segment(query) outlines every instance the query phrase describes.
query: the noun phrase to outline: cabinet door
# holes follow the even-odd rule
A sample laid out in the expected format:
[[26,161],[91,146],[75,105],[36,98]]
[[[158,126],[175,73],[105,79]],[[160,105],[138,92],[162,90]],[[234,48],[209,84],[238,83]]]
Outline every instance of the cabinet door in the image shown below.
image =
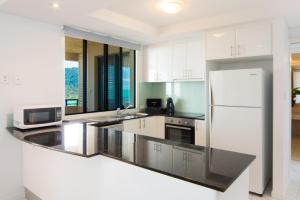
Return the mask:
[[157,68],[156,66],[157,72],[157,81],[162,82],[167,82],[171,80],[171,55],[172,57],[171,45],[162,45],[157,48]]
[[156,132],[155,137],[162,139],[165,139],[165,117],[161,116],[156,116],[155,118],[155,122],[154,126],[156,127]]
[[207,146],[206,128],[206,125],[204,120],[195,120],[195,144],[198,145],[203,146]]
[[123,126],[124,132],[128,132],[132,133],[141,134],[141,120],[139,119],[132,119],[134,120],[129,120],[123,121]]
[[151,137],[155,137],[156,131],[155,121],[155,117],[145,117],[147,118],[143,118],[139,119],[141,120],[141,129],[142,129],[141,131],[143,135],[146,135]]
[[137,142],[137,164],[145,165],[150,168],[157,169],[158,169],[157,160],[157,146],[155,142],[153,141],[148,140],[144,139],[139,139],[138,137]]
[[171,173],[173,170],[172,155],[173,147],[170,145],[163,144],[159,143],[157,143],[158,161],[158,168],[163,171]]
[[176,175],[181,176],[185,176],[186,174],[186,162],[187,156],[186,152],[180,149],[174,148],[173,149],[173,173]]
[[161,116],[152,116],[154,117],[150,117],[142,118],[141,121],[142,121],[141,123],[142,131],[141,129],[142,134],[152,137],[164,139],[165,131],[165,122],[164,120],[165,118]]
[[122,134],[122,158],[128,160],[126,161],[130,161],[134,162],[134,148],[135,144],[134,135],[128,134]]
[[157,72],[157,48],[152,46],[150,46],[146,48],[145,53],[144,60],[145,60],[144,64],[143,75],[144,78],[143,78],[145,82],[156,82],[157,80],[158,75]]
[[228,58],[235,57],[235,37],[236,37],[234,28],[230,29],[223,29],[207,32],[206,37],[206,60],[223,59]]
[[187,76],[188,74],[186,68],[186,41],[178,41],[173,44],[172,57],[172,79],[175,80],[181,80],[189,78]]
[[204,40],[203,36],[200,35],[199,38],[195,38],[189,39],[187,41],[187,58],[186,62],[187,62],[186,68],[188,71],[188,79],[204,79],[205,67],[205,59],[204,50],[205,46],[204,44]]
[[237,56],[240,57],[258,56],[267,55],[271,55],[272,53],[272,48],[271,41],[272,43],[271,32],[271,24],[260,24],[256,25],[247,25],[239,27],[236,30],[236,40]]
[[205,178],[204,176],[205,164],[206,163],[205,160],[204,153],[199,151],[200,152],[188,152],[187,155],[187,162],[186,175],[188,178],[192,178],[198,180]]

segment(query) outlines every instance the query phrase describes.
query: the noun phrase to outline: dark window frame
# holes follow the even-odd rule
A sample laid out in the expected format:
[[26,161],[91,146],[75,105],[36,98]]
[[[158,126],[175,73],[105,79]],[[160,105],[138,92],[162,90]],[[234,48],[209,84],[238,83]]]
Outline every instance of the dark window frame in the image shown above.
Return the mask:
[[[107,82],[108,74],[108,44],[103,43],[104,53],[104,68],[102,67],[98,72],[99,77],[104,75],[103,79],[99,78],[98,81],[98,93],[101,94],[97,108],[97,111],[87,111],[87,100],[88,74],[87,75],[88,65],[87,66],[88,60],[87,58],[88,54],[88,40],[82,39],[83,43],[83,78],[82,76],[83,84],[83,88],[82,92],[83,98],[83,107],[82,112],[74,113],[65,113],[66,116],[72,115],[76,115],[94,113],[98,113],[114,111],[117,109],[108,110],[108,100],[107,96],[108,88],[108,80]],[[136,49],[132,49],[134,56],[134,69],[133,80],[134,84],[133,93],[134,97],[133,102],[133,107],[129,109],[135,109],[136,107],[136,53]],[[119,65],[117,71],[118,80],[119,82],[122,78],[123,56],[123,47],[119,47]],[[117,85],[116,90],[116,100],[118,105],[122,104],[122,82],[115,84]],[[120,106],[119,105],[120,109],[125,109]],[[103,92],[106,93],[107,94],[103,94]]]

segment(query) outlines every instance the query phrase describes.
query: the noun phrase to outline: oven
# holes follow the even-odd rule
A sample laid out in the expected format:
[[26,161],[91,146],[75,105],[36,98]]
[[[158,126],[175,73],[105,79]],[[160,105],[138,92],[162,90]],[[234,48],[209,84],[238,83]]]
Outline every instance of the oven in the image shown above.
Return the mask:
[[192,119],[179,118],[171,117],[167,117],[165,123],[165,139],[166,139],[182,143],[193,144],[195,144],[195,121]]

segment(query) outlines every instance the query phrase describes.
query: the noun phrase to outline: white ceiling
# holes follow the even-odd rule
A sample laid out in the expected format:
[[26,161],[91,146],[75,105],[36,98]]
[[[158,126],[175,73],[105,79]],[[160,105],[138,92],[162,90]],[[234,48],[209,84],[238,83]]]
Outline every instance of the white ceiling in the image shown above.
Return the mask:
[[300,0],[184,0],[184,7],[182,11],[175,15],[164,14],[155,7],[157,0],[57,0],[62,5],[58,11],[51,8],[51,0],[0,0],[0,11],[7,13],[23,16],[54,24],[65,25],[89,30],[95,32],[139,43],[150,43],[159,40],[169,38],[178,34],[187,34],[216,26],[223,26],[238,23],[274,17],[285,17],[290,27],[300,26]]

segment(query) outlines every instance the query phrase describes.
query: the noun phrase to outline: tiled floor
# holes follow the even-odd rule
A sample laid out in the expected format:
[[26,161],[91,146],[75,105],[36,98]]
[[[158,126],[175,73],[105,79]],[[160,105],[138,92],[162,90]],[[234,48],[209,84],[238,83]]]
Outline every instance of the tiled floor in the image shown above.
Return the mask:
[[[296,182],[290,182],[287,193],[286,198],[283,200],[300,200],[300,183]],[[250,195],[250,200],[278,200],[276,199],[271,197],[271,187],[269,187],[265,193],[263,197],[258,196],[254,195]]]

